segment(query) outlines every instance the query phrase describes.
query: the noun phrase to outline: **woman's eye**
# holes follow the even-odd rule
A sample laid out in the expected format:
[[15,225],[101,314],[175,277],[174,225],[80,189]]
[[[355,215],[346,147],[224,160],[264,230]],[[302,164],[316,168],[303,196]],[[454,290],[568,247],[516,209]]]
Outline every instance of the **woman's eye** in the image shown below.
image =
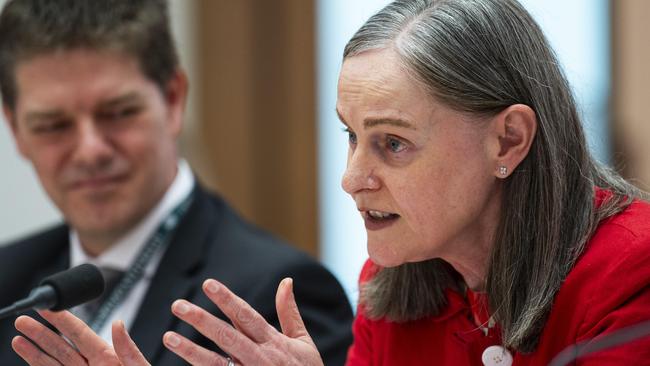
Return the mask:
[[386,142],[387,148],[393,153],[398,153],[406,149],[406,144],[405,144],[399,140],[398,139],[389,137]]
[[345,128],[344,131],[345,132],[348,134],[348,140],[350,144],[355,145],[356,145],[357,141],[357,137],[355,133],[350,130],[349,128]]

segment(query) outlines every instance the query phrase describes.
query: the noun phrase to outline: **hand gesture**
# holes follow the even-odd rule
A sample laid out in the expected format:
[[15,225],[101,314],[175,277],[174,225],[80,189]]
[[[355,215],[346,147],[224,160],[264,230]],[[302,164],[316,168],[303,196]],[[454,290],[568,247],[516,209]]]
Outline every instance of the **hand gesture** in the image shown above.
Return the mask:
[[172,311],[177,317],[191,325],[229,354],[231,358],[225,358],[214,352],[201,347],[178,334],[170,331],[164,335],[163,340],[166,347],[193,365],[297,365],[322,366],[323,362],[313,341],[307,332],[297,307],[293,293],[293,279],[287,278],[280,283],[276,296],[276,308],[282,330],[281,334],[249,305],[216,280],[206,280],[203,285],[204,292],[223,312],[233,323],[234,327],[197,306],[184,300],[177,300],[172,306]]
[[57,329],[62,335],[56,333],[33,318],[26,316],[21,316],[16,319],[15,327],[23,336],[16,336],[12,341],[12,349],[31,366],[70,365],[117,366],[150,366],[131,339],[121,321],[117,321],[112,324],[112,337],[114,348],[109,345],[82,321],[67,311],[57,312],[39,311],[40,315]]

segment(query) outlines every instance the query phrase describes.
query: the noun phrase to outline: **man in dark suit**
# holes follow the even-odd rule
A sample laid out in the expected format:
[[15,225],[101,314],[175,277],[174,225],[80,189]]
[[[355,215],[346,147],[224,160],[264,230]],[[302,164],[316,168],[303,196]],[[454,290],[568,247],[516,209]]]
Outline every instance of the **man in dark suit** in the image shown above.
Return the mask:
[[[11,0],[0,14],[0,87],[5,115],[20,153],[32,164],[46,192],[64,216],[66,223],[0,248],[0,307],[25,296],[43,277],[85,261],[99,265],[112,288],[100,300],[73,310],[101,336],[110,342],[110,321],[122,318],[138,346],[153,365],[182,364],[181,360],[163,348],[160,338],[170,328],[213,350],[216,346],[170,314],[172,300],[183,297],[226,319],[200,291],[204,278],[217,278],[259,311],[272,324],[279,328],[273,297],[278,284],[283,277],[294,277],[294,291],[305,323],[327,364],[343,364],[351,339],[350,328],[352,313],[343,291],[331,274],[310,258],[242,220],[218,196],[203,191],[185,162],[177,158],[176,141],[181,129],[187,88],[186,76],[179,67],[168,23],[167,6],[164,0],[72,1]],[[0,365],[21,364],[9,345],[16,334],[12,319],[0,320]],[[26,345],[17,340],[13,346]]]

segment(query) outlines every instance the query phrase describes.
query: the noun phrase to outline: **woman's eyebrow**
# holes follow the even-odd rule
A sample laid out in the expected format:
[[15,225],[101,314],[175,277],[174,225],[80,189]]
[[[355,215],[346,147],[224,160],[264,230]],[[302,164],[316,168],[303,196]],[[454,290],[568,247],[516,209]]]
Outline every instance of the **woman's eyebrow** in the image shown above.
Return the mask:
[[[379,125],[389,125],[406,128],[414,130],[418,129],[412,124],[412,123],[406,120],[399,118],[366,118],[364,121],[364,128],[367,129]],[[339,119],[345,126],[349,126],[337,108],[336,113]]]
[[410,122],[403,119],[397,118],[366,118],[364,121],[364,128],[370,128],[379,125],[386,125],[384,124],[400,127],[416,130],[416,127]]

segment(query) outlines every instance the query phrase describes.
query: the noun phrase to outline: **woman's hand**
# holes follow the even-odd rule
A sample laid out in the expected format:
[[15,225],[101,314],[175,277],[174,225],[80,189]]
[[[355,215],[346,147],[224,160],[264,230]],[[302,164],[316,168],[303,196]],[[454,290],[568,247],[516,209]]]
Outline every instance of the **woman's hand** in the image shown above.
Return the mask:
[[82,321],[67,311],[58,312],[40,311],[40,315],[57,329],[66,339],[34,319],[27,316],[19,316],[15,322],[15,327],[24,336],[16,336],[12,341],[12,347],[18,355],[24,359],[29,365],[36,366],[62,365],[133,366],[149,366],[149,364],[131,339],[121,321],[116,321],[112,326],[112,337],[114,348],[109,345]]
[[[215,317],[201,308],[184,300],[177,300],[172,306],[172,312],[182,320],[188,323],[219,346],[224,352],[228,353],[236,365],[324,365],[313,341],[307,332],[297,307],[293,293],[293,279],[287,278],[280,283],[276,296],[276,308],[282,330],[281,334],[249,305],[216,280],[206,280],[203,285],[204,292],[223,312],[233,323],[234,327],[222,320]],[[166,347],[193,365],[230,365],[229,360],[214,352],[201,347],[178,334],[170,331],[164,335],[163,340]]]

